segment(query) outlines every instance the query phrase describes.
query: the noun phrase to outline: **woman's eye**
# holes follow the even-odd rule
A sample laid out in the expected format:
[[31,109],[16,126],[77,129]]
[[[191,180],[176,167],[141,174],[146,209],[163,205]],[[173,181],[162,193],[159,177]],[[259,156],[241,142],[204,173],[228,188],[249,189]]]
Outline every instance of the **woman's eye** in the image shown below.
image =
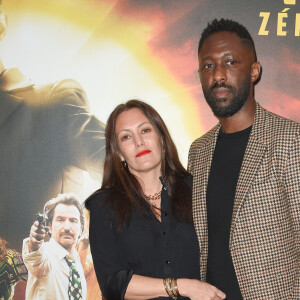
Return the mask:
[[147,133],[151,131],[151,129],[147,128],[145,129],[144,130],[143,128],[142,133]]
[[126,140],[130,138],[129,135],[126,135],[122,137],[121,140]]

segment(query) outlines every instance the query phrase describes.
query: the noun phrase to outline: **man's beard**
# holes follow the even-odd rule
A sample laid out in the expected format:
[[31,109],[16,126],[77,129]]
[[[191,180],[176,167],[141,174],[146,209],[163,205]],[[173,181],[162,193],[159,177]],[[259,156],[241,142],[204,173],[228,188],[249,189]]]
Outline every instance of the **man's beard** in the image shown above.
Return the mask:
[[[245,80],[241,86],[241,88],[237,94],[236,89],[229,85],[227,85],[223,82],[219,83],[215,83],[212,87],[207,90],[203,90],[204,95],[207,102],[216,117],[230,117],[236,113],[242,108],[246,101],[249,95],[250,90],[251,81],[249,77],[249,80]],[[232,95],[232,99],[228,105],[224,107],[217,106],[217,101],[222,101],[221,98],[217,100],[214,97],[213,90],[220,87],[224,87],[229,89]]]

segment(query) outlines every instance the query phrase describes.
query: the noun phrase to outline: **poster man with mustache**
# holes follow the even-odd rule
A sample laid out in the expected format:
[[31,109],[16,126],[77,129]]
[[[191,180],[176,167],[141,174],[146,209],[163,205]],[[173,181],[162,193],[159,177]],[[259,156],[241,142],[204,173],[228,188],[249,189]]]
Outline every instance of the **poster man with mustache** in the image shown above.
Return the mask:
[[[77,242],[84,228],[84,217],[82,208],[79,201],[74,194],[60,194],[55,198],[48,201],[45,205],[44,209],[47,219],[46,223],[35,221],[31,228],[30,234],[29,238],[25,239],[23,245],[23,259],[29,273],[26,289],[26,300],[49,299],[86,299],[87,290],[85,277],[78,253],[76,249]],[[50,241],[44,242],[47,232],[50,236]]]

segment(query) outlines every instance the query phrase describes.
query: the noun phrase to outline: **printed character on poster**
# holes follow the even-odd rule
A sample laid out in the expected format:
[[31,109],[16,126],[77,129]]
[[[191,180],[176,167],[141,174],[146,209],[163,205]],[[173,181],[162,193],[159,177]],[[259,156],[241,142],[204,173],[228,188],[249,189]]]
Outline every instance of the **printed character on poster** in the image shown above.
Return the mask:
[[[87,290],[85,277],[79,254],[76,249],[79,237],[83,233],[85,224],[83,210],[78,198],[73,194],[59,194],[57,197],[50,200],[44,206],[45,218],[42,222],[38,220],[34,222],[31,228],[29,237],[24,240],[22,253],[25,264],[28,270],[28,277],[26,289],[26,300],[51,299],[86,299]],[[48,232],[50,240],[46,242],[45,239]]]
[[[67,79],[41,86],[37,86],[25,78],[18,69],[6,69],[0,61],[0,101],[1,105],[0,120],[0,135],[2,143],[0,151],[0,163],[1,167],[0,180],[1,204],[3,208],[0,212],[0,236],[7,247],[21,251],[22,241],[26,236],[36,212],[41,210],[45,202],[59,193],[66,192],[74,192],[79,195],[82,193],[83,187],[82,173],[86,171],[94,178],[100,181],[102,176],[102,166],[105,142],[103,137],[105,125],[89,112],[86,93],[76,81]],[[6,31],[6,24],[3,12],[1,10],[1,28]]]
[[[17,68],[7,69],[0,59],[0,133],[2,144],[0,151],[0,163],[1,167],[0,178],[1,205],[0,216],[0,297],[8,299],[13,297],[13,288],[21,279],[26,280],[27,273],[20,254],[23,239],[27,236],[36,212],[41,210],[45,202],[59,193],[68,192],[74,192],[80,195],[84,189],[83,171],[87,171],[92,178],[100,182],[102,175],[102,164],[105,146],[104,135],[104,124],[89,112],[87,96],[85,92],[77,82],[69,79],[38,86],[27,79]],[[7,16],[1,8],[0,13],[0,39],[5,36],[7,28]]]

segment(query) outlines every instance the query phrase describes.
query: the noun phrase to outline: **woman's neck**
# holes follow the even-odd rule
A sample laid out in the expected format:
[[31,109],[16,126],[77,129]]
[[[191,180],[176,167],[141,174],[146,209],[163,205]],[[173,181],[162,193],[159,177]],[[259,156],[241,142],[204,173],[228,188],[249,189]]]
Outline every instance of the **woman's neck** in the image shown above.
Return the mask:
[[161,182],[159,178],[161,175],[161,173],[157,174],[156,172],[149,172],[145,173],[139,174],[138,178],[137,178],[142,188],[145,195],[149,196],[161,191],[162,186]]

